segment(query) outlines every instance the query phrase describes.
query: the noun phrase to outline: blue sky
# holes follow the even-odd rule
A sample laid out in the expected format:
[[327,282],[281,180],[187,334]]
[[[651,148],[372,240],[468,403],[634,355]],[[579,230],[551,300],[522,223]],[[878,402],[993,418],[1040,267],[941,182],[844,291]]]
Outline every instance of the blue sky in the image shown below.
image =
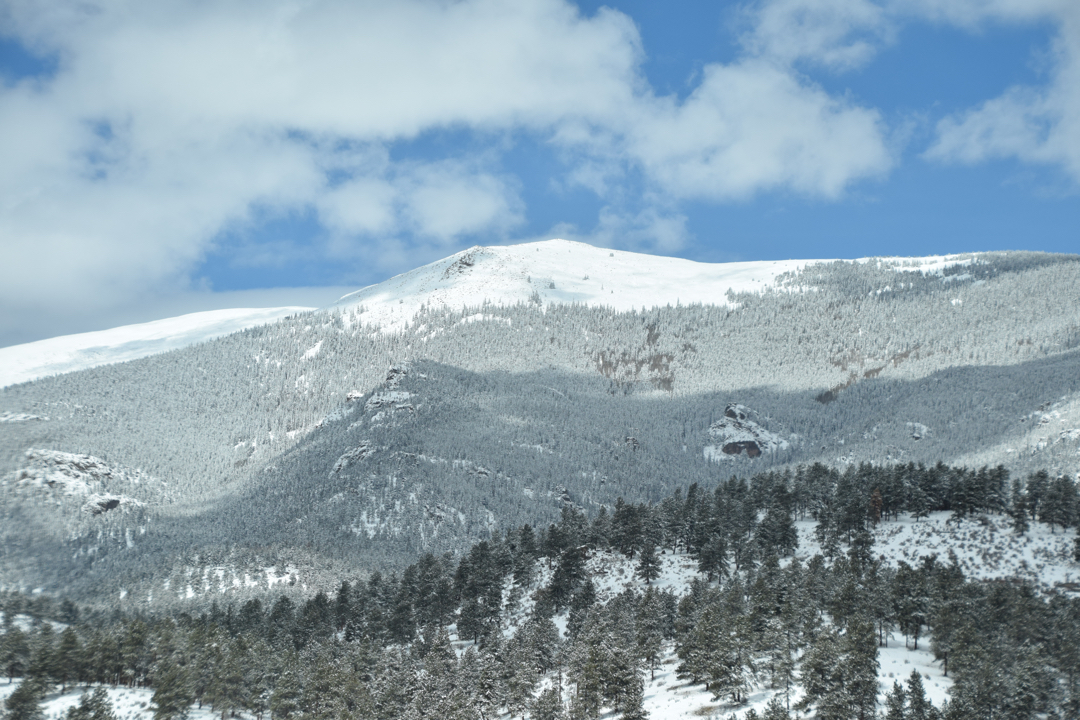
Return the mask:
[[0,0],[0,346],[215,307],[325,303],[342,293],[469,247],[557,237],[707,261],[935,254],[998,249],[1080,251],[1080,5],[1073,0],[760,0],[756,2],[570,2],[555,0],[363,3],[350,0],[235,0],[230,3]]

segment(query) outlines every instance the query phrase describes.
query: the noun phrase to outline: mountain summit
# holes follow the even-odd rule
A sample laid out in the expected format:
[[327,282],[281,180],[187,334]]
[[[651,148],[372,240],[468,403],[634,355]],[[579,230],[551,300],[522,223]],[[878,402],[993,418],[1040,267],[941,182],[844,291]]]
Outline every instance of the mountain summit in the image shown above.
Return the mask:
[[797,271],[814,260],[802,260],[708,263],[601,248],[578,242],[557,239],[508,246],[474,247],[347,295],[333,306],[337,308],[363,308],[362,322],[379,325],[384,329],[399,329],[423,307],[457,309],[485,304],[510,305],[518,303],[572,303],[628,311],[683,304],[728,305],[727,293],[754,292],[770,287],[781,273]]

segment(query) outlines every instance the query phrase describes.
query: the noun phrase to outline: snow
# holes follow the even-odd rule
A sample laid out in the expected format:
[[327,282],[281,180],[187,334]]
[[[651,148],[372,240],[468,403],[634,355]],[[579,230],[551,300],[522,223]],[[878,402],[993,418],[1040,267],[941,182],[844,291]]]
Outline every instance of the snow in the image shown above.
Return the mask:
[[[1008,517],[982,516],[951,522],[950,513],[935,513],[918,520],[905,515],[898,520],[881,522],[873,530],[876,553],[892,566],[902,561],[915,565],[921,557],[936,554],[943,563],[955,558],[967,577],[979,579],[1019,575],[1046,589],[1074,581],[1078,568],[1068,555],[1075,533],[1054,530],[1035,521],[1026,535],[1017,537],[1009,527]],[[755,683],[746,703],[734,707],[724,697],[716,701],[702,684],[691,685],[675,676],[679,661],[670,643],[656,666],[655,678],[645,675],[644,708],[654,720],[675,720],[679,718],[744,718],[751,708],[762,714],[768,702],[780,692],[766,687],[764,681]],[[878,676],[879,708],[896,680],[904,685],[914,669],[922,675],[927,698],[940,708],[953,684],[930,652],[931,637],[921,637],[917,651],[897,632],[890,633],[886,646],[878,649],[879,671]],[[635,576],[637,560],[612,551],[596,551],[586,560],[600,602],[607,602],[625,590],[644,591],[646,584]],[[669,548],[658,555],[662,571],[652,586],[684,595],[697,573],[696,561],[684,552],[672,553]],[[121,720],[148,720],[152,715],[151,689],[108,688],[109,696]],[[533,602],[532,590],[549,582],[553,571],[548,563],[540,562],[532,588],[525,592],[504,633],[507,637],[530,616]],[[47,720],[59,719],[64,711],[77,703],[82,690],[76,689],[64,694],[51,694],[43,705]],[[799,521],[799,558],[806,559],[819,551],[812,521]],[[364,515],[352,529],[359,534],[369,534],[381,525]],[[287,567],[279,578],[275,568],[265,568],[268,583],[289,581],[296,569]],[[209,707],[198,710],[192,707],[191,720],[211,720],[213,713]],[[459,640],[452,625],[450,638],[459,654],[472,643]],[[18,686],[0,681],[0,702]],[[554,618],[557,629],[565,635],[567,617],[565,613]],[[224,583],[223,568],[204,570],[204,576],[216,575]],[[801,697],[797,688],[790,699],[793,704]],[[503,597],[511,592],[509,578]],[[608,709],[601,717],[616,717]]]
[[[153,690],[149,688],[105,687],[118,720],[151,720],[155,711],[151,701]],[[56,692],[49,694],[41,705],[45,720],[60,720],[69,708],[76,706],[84,692],[92,692],[93,688],[77,687],[63,693]],[[200,709],[196,706],[191,707],[187,716],[188,720],[215,720],[220,716],[208,705]],[[19,681],[12,683],[0,682],[0,702],[6,699],[19,685]]]
[[63,336],[4,348],[0,348],[0,387],[31,381],[40,378],[120,362],[124,362],[192,345],[258,325],[270,323],[290,315],[314,310],[308,307],[267,308],[215,310],[188,314],[177,317],[93,332]]
[[87,499],[81,510],[95,515],[117,507],[126,510],[144,506],[144,503],[129,497],[101,491],[104,485],[111,482],[134,485],[152,479],[138,471],[130,471],[113,467],[96,457],[49,450],[30,448],[24,455],[27,465],[17,470],[13,477],[18,485],[32,487],[45,491],[51,491],[68,496],[82,496]]
[[[345,321],[359,320],[388,332],[400,330],[411,324],[422,308],[459,308],[524,303],[574,303],[625,311],[680,304],[732,305],[727,292],[758,292],[777,287],[777,277],[825,260],[797,260],[708,263],[601,248],[577,242],[557,239],[507,246],[475,247],[347,295],[325,310],[346,311]],[[298,307],[214,310],[95,332],[64,336],[0,349],[0,387],[112,363],[123,362],[184,347],[313,309]],[[940,276],[946,268],[976,262],[972,257],[951,255],[920,258],[866,258],[853,262],[882,262],[897,270],[915,270]],[[481,322],[498,319],[478,312],[464,321]],[[308,349],[304,359],[311,359],[322,350],[318,344]]]
[[912,271],[918,271],[925,275],[934,275],[942,277],[947,282],[951,279],[943,275],[945,270],[953,267],[970,265],[978,261],[969,255],[954,254],[952,255],[928,256],[917,258],[905,258],[889,257],[875,258],[880,265],[887,265],[897,272]]
[[19,413],[5,412],[0,414],[0,423],[13,423],[35,421],[48,421],[48,417],[25,413]]
[[1029,581],[1041,589],[1049,590],[1080,581],[1080,567],[1072,559],[1075,534],[1073,530],[1065,531],[1040,522],[1031,522],[1029,530],[1021,536],[1012,531],[1010,518],[999,515],[979,516],[958,521],[950,521],[950,513],[941,512],[917,521],[904,515],[899,521],[882,522],[875,531],[875,550],[895,564],[902,560],[913,566],[923,557],[937,554],[939,562],[948,563],[953,556],[967,578],[981,580],[1016,577]]
[[[385,332],[403,329],[422,308],[445,308],[480,307],[486,302],[496,305],[510,305],[538,300],[542,303],[578,303],[594,307],[603,306],[622,311],[681,304],[731,305],[726,292],[759,292],[774,285],[778,275],[800,269],[813,260],[758,261],[713,264],[594,247],[583,243],[557,239],[516,245],[472,248],[345,296],[331,307],[358,312],[363,323],[380,326]],[[473,322],[487,319],[483,313],[470,315],[467,320]]]

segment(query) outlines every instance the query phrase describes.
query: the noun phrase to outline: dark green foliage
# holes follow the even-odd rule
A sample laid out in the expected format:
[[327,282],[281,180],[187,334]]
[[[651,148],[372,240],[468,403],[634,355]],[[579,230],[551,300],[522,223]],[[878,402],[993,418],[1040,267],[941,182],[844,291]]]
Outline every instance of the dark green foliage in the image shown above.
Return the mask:
[[196,701],[191,682],[191,677],[187,669],[173,662],[168,662],[158,671],[152,702],[154,706],[154,720],[170,720],[174,719],[183,720],[187,717],[191,706]]
[[[31,654],[30,647],[25,634],[21,629],[13,625],[5,629],[5,633],[0,640],[0,669],[8,678],[10,682],[14,677],[23,675],[28,668]],[[8,612],[4,618],[10,617],[12,613]]]
[[875,717],[877,686],[877,645],[873,627],[868,621],[856,618],[851,621],[843,633],[830,629],[823,629],[810,647],[804,662],[804,687],[806,694],[797,707],[804,710],[812,706],[816,708],[817,717],[827,720],[868,720]]
[[649,584],[660,576],[661,572],[661,567],[655,546],[651,542],[647,542],[641,546],[641,550],[638,562],[635,571],[636,576],[640,578]]
[[45,717],[40,705],[44,697],[46,689],[43,684],[36,680],[27,678],[4,700],[4,706],[6,710],[5,720],[41,720]]
[[117,720],[105,688],[95,688],[92,693],[83,693],[78,704],[70,708],[64,716],[64,720]]
[[558,687],[549,687],[539,694],[531,706],[531,717],[535,720],[564,720],[565,716],[565,707],[561,698],[561,693]]

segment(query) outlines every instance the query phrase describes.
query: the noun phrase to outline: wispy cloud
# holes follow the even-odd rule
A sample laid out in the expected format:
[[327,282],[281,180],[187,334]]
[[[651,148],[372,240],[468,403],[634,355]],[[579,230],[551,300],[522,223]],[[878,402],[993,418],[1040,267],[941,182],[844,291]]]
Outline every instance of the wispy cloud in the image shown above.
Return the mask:
[[1049,56],[1050,70],[1047,83],[1039,87],[1021,86],[1010,87],[1002,94],[965,111],[945,118],[938,123],[936,140],[926,153],[928,158],[943,161],[975,163],[994,158],[1014,158],[1025,162],[1059,166],[1075,183],[1080,184],[1080,4],[1066,0],[1001,0],[977,3],[973,1],[959,3],[938,15],[942,19],[974,27],[991,22],[1053,22],[1058,28]]

